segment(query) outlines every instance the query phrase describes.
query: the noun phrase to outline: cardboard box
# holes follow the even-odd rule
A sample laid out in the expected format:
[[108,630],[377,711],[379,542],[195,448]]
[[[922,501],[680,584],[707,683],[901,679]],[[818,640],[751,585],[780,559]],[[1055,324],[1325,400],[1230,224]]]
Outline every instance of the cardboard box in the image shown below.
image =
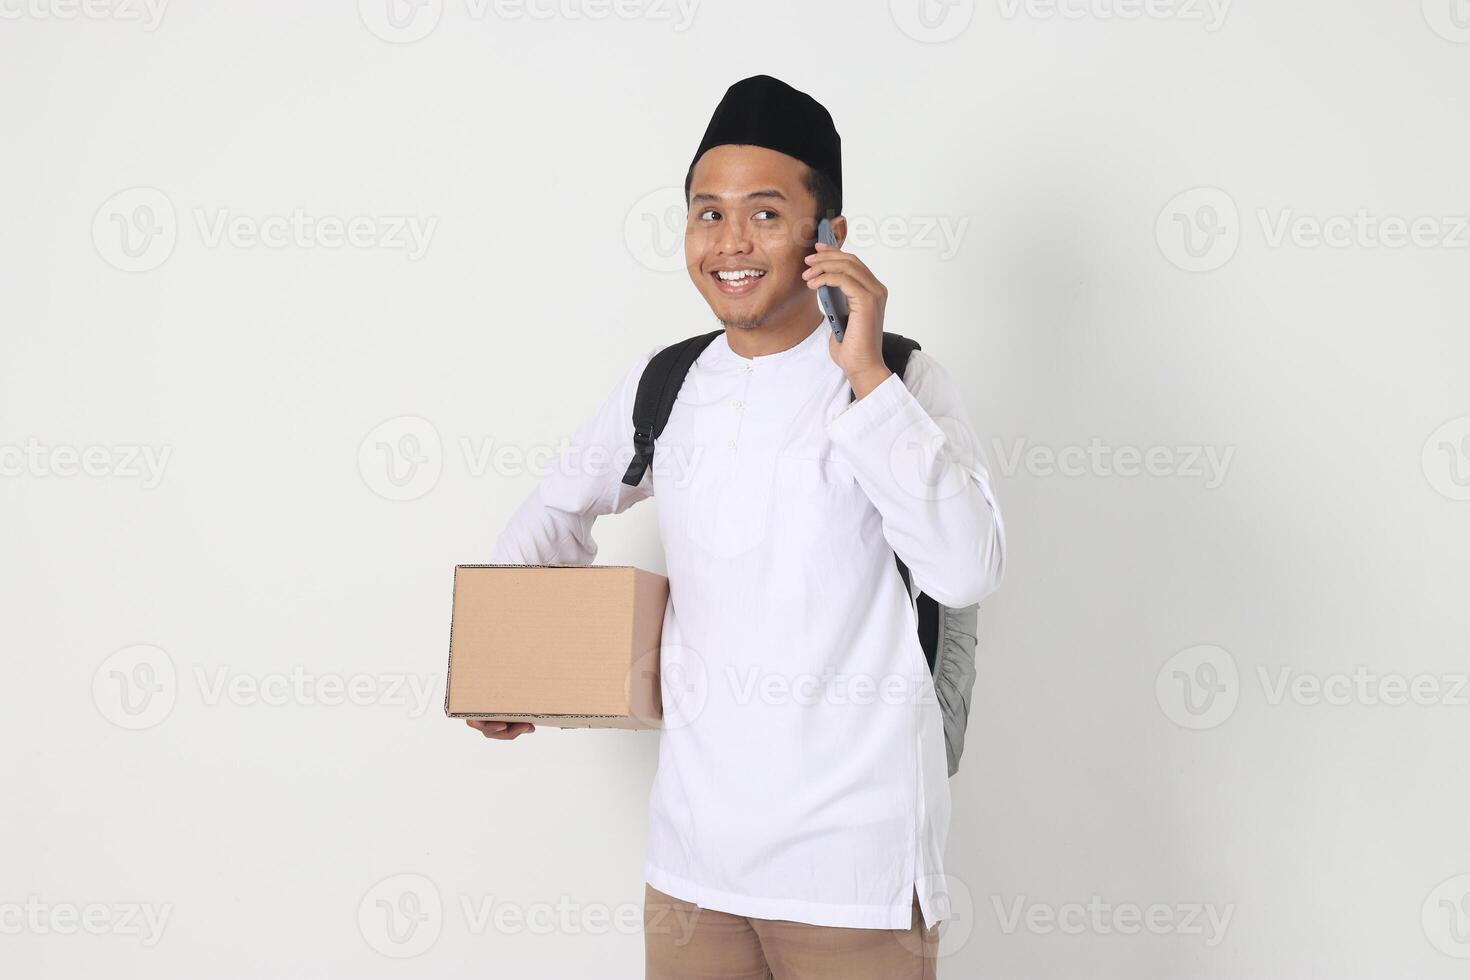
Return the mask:
[[562,728],[656,729],[662,718],[658,665],[661,630],[668,597],[667,578],[632,566],[459,565],[455,570],[451,636],[445,708],[450,717],[521,721]]

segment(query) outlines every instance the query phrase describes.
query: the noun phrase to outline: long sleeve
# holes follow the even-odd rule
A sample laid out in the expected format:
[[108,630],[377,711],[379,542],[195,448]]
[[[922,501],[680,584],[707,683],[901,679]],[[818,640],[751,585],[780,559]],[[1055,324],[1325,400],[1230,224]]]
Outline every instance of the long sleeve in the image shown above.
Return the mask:
[[840,459],[852,467],[858,483],[880,513],[885,539],[909,568],[916,587],[948,607],[962,607],[979,601],[998,587],[1006,559],[1004,526],[989,483],[984,452],[970,423],[958,386],[946,370],[922,351],[913,352],[903,377],[891,376],[835,417],[826,428]]
[[552,464],[551,469],[516,510],[496,540],[489,561],[494,564],[590,565],[598,551],[591,532],[597,516],[620,513],[653,493],[650,471],[636,488],[621,483],[633,451],[632,412],[639,378],[647,363],[660,348],[654,348],[625,371],[622,377],[594,414],[578,430]]

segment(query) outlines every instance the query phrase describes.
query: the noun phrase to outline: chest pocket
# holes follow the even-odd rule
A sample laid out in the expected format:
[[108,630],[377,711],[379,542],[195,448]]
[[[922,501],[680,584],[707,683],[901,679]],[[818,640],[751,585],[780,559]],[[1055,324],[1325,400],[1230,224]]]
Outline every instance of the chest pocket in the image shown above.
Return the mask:
[[855,475],[850,465],[833,456],[811,457],[784,454],[777,457],[774,468],[773,481],[777,488],[797,491],[804,490],[812,492],[838,494],[858,489]]
[[849,464],[835,457],[812,457],[777,455],[775,462],[772,483],[770,527],[777,547],[786,558],[791,575],[810,574],[815,568],[830,565],[835,574],[844,563],[851,561],[854,544],[871,536],[871,530],[866,523],[875,512]]

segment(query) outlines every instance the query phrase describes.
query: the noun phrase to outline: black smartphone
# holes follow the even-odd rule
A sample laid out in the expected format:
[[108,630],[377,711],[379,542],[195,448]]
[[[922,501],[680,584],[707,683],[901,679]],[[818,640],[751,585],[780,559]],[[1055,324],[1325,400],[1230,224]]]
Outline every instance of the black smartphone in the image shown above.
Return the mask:
[[[818,298],[820,307],[839,344],[843,339],[848,319],[848,307],[845,295],[840,289],[824,285],[818,287]],[[827,218],[821,218],[817,230],[817,241],[837,246],[830,222]]]

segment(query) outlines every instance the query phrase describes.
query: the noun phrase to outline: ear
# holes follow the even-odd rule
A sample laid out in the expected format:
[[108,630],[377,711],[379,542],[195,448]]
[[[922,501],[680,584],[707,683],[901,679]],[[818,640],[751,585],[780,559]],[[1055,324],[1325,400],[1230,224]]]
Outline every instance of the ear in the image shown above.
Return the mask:
[[847,237],[847,229],[845,216],[839,215],[831,219],[831,227],[839,248],[843,246]]

